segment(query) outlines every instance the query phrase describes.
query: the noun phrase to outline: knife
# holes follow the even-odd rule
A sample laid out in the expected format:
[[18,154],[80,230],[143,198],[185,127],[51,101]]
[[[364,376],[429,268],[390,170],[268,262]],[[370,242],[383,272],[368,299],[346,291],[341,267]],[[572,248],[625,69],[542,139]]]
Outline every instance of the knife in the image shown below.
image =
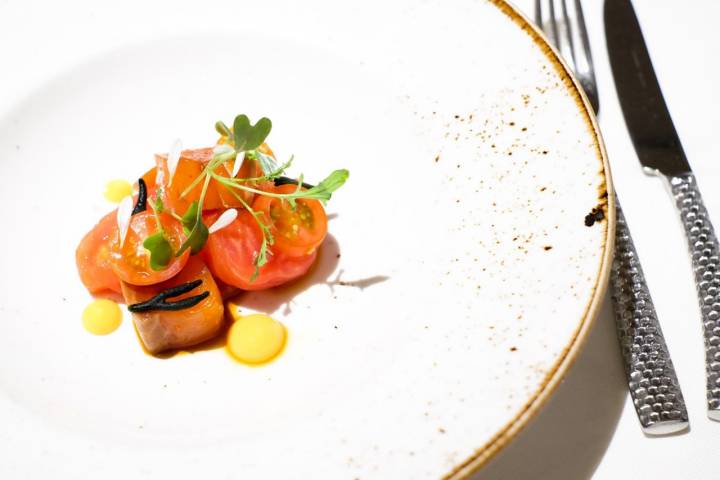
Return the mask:
[[604,19],[609,57],[617,91],[626,123],[639,160],[647,173],[663,176],[668,182],[687,237],[701,312],[706,354],[706,386],[708,417],[714,420],[720,420],[720,248],[696,181],[686,157],[666,105],[651,62],[638,21],[630,0],[606,0],[604,6]]

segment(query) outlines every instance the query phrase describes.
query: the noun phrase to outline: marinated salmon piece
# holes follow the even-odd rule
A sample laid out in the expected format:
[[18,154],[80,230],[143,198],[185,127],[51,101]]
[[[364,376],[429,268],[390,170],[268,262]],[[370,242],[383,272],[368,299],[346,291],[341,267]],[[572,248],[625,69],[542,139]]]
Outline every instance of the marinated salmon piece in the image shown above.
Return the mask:
[[200,284],[186,292],[163,300],[167,305],[201,295],[206,295],[198,304],[178,310],[156,309],[132,313],[132,317],[140,337],[147,351],[153,354],[172,349],[178,349],[199,344],[217,335],[222,326],[224,309],[220,292],[217,285],[205,263],[197,256],[192,256],[183,270],[172,278],[162,283],[146,286],[139,286],[121,282],[122,290],[126,303],[130,306],[146,302],[174,287],[182,286],[194,282]]

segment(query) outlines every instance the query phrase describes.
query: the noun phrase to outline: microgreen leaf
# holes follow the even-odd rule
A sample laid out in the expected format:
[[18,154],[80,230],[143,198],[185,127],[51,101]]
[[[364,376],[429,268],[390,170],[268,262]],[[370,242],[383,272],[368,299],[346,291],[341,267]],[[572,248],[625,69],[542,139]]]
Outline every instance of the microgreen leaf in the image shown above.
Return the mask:
[[153,209],[156,214],[159,214],[164,212],[165,211],[165,207],[161,197],[157,195],[154,201],[150,201],[152,209]]
[[328,201],[331,197],[333,193],[341,187],[345,183],[349,176],[349,171],[345,169],[336,170],[314,187],[305,191],[301,191],[294,195],[295,198],[307,198],[320,200],[324,202]]
[[188,235],[185,241],[176,253],[176,256],[181,256],[189,247],[191,251],[191,255],[194,255],[200,252],[204,246],[207,240],[209,234],[208,229],[201,220],[198,220]]
[[221,145],[216,145],[213,149],[213,156],[218,156],[229,153],[234,151],[234,149],[230,146],[226,144],[219,144]]
[[247,138],[247,142],[244,149],[247,150],[254,150],[260,146],[265,140],[269,134],[272,128],[272,123],[269,118],[264,117],[259,119],[249,132]]
[[198,214],[199,205],[198,201],[193,201],[186,212],[182,217],[182,223],[185,230],[186,235],[188,235],[194,226],[197,220]]
[[165,237],[163,231],[158,231],[158,232],[146,238],[143,243],[144,248],[150,251],[150,265],[153,270],[158,271],[164,269],[170,262],[173,255],[172,248],[169,242]]
[[262,170],[265,175],[269,175],[278,170],[278,165],[274,158],[259,151],[255,151],[254,155],[258,163]]
[[255,269],[250,279],[250,284],[256,279],[259,274],[259,270],[263,265],[267,264],[267,256],[269,252],[268,249],[268,242],[266,237],[264,235],[261,245],[260,249],[255,259],[254,266],[255,264]]
[[215,124],[215,128],[217,132],[221,135],[229,138],[232,137],[232,133],[225,123],[221,121],[217,121]]
[[246,115],[242,114],[236,117],[233,124],[233,139],[235,150],[239,152],[243,151],[254,150],[262,144],[269,134],[272,127],[272,123],[268,118],[264,117],[257,121],[255,125],[251,125],[249,119]]
[[199,205],[198,201],[194,201],[183,216],[182,219],[183,228],[187,237],[175,255],[179,256],[190,247],[191,254],[194,255],[201,251],[207,240],[209,233],[208,228],[205,226],[199,213]]
[[237,116],[234,120],[233,127],[233,140],[235,147],[236,151],[242,151],[246,150],[245,146],[247,142],[247,137],[251,127],[249,119],[246,115],[242,114]]

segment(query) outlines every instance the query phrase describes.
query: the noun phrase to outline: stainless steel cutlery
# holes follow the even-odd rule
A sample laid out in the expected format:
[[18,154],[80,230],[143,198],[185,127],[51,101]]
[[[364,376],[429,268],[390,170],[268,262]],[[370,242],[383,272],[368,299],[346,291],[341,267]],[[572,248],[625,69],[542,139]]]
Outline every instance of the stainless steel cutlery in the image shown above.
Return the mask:
[[[629,389],[638,418],[644,431],[648,434],[667,434],[685,429],[688,425],[688,417],[685,403],[644,275],[637,252],[619,202],[616,201],[617,219],[615,255],[611,275],[611,288],[618,338],[623,356]],[[596,114],[599,110],[599,100],[589,42],[580,0],[536,0],[536,22],[544,31],[574,72]]]
[[638,157],[646,172],[662,176],[669,184],[686,233],[698,294],[705,340],[706,366],[706,385],[708,416],[715,420],[720,420],[720,262],[718,241],[700,193],[697,182],[688,163],[665,102],[652,65],[635,12],[629,0],[606,0],[604,14],[607,42],[612,70],[624,117]]

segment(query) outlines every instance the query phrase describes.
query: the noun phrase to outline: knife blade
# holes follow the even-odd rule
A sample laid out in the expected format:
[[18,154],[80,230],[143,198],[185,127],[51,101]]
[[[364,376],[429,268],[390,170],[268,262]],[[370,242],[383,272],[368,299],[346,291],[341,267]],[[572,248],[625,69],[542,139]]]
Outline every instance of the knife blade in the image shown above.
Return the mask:
[[[660,88],[644,39],[638,20],[630,0],[605,0],[604,13],[607,47],[616,88],[627,127],[640,162],[647,172],[661,175],[668,181],[682,222],[688,243],[698,296],[704,333],[706,360],[706,387],[708,416],[714,420],[720,420],[720,247],[696,181],[682,147]],[[660,382],[651,393],[661,404],[664,383]],[[647,358],[652,359],[653,351],[648,351]]]

